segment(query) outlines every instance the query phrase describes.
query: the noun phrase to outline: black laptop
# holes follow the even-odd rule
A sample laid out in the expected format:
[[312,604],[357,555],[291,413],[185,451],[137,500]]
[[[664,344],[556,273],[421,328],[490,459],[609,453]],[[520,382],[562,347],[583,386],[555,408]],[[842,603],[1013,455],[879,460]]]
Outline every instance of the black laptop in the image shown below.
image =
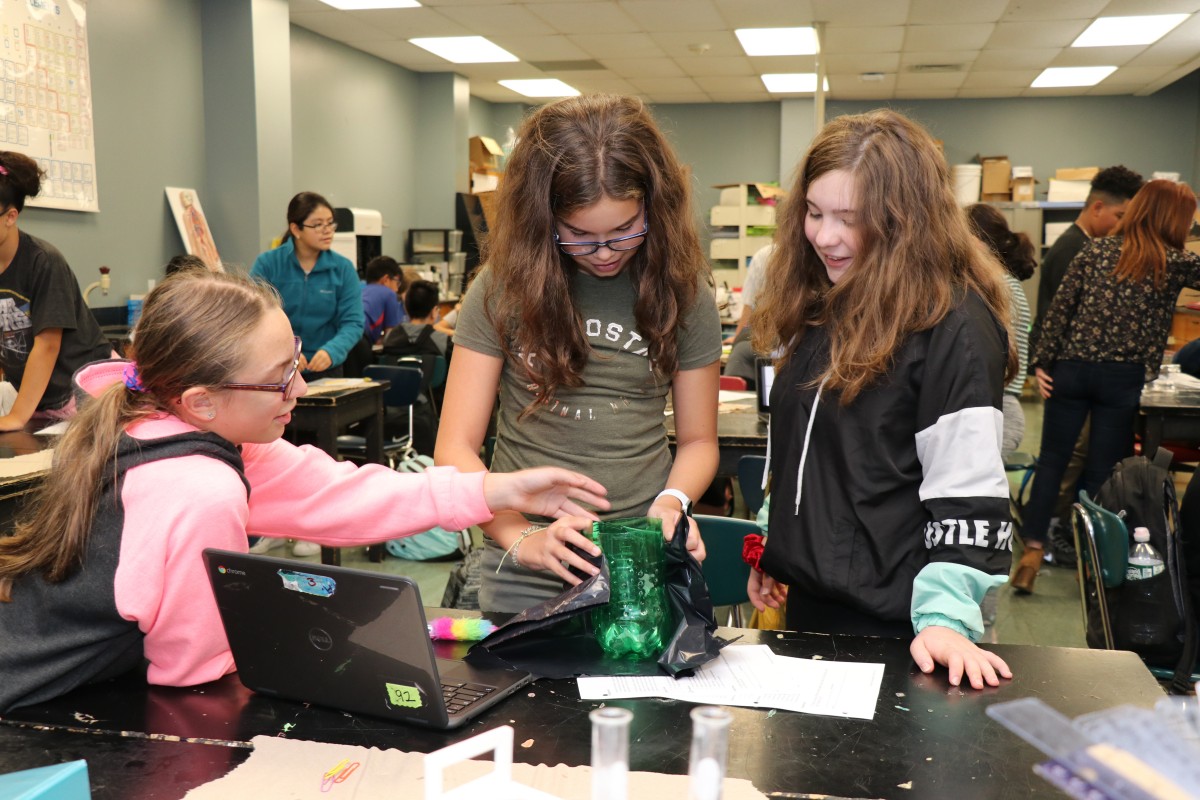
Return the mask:
[[527,671],[480,668],[461,661],[435,658],[418,586],[403,576],[206,548],[203,557],[241,682],[256,692],[441,729],[456,728],[534,679]]
[[765,421],[769,420],[769,399],[775,375],[774,361],[760,357],[755,359],[756,388],[758,412],[761,420]]

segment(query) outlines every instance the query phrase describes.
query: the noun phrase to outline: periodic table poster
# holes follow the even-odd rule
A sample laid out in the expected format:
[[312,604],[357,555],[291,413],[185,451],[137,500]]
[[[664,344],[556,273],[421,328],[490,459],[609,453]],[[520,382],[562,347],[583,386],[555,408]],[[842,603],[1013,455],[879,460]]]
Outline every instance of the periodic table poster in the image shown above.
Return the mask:
[[37,160],[46,173],[40,195],[27,201],[30,206],[94,212],[99,211],[95,164],[91,92],[86,25],[86,0],[0,0],[0,148],[22,152]]

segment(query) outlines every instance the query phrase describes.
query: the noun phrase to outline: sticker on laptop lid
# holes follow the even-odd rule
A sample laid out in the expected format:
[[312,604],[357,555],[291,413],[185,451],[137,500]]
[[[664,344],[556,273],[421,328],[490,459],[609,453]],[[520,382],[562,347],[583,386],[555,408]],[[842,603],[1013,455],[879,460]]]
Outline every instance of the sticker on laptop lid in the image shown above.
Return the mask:
[[401,684],[385,683],[389,701],[393,706],[407,708],[421,708],[423,704],[421,693],[418,687]]
[[284,589],[324,597],[332,597],[336,590],[336,581],[330,577],[303,572],[280,569],[277,574],[281,577]]

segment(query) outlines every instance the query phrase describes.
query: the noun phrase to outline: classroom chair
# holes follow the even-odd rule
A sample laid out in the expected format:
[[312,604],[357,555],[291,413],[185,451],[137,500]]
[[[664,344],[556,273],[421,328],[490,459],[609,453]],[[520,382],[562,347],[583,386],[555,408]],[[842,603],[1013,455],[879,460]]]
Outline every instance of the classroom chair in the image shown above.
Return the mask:
[[748,391],[748,385],[745,379],[741,377],[729,375],[721,375],[719,378],[719,389],[731,391]]
[[747,584],[751,567],[742,560],[743,539],[747,533],[762,533],[757,525],[751,521],[728,517],[695,515],[695,519],[706,548],[707,556],[702,563],[702,569],[714,607],[730,607],[734,627],[742,627],[743,623],[741,605],[748,602]]
[[[408,434],[384,442],[384,452],[388,465],[394,468],[398,462],[404,458],[412,446],[413,424],[413,404],[417,401],[421,388],[423,376],[419,369],[387,365],[372,365],[364,368],[364,377],[374,380],[388,380],[390,384],[383,394],[385,414],[393,419],[407,414]],[[363,436],[345,435],[337,437],[338,454],[360,463],[366,458],[366,442]]]
[[763,475],[766,463],[766,456],[746,455],[739,459],[737,467],[737,478],[740,490],[748,512],[748,517],[753,520],[764,502]]
[[1116,514],[1096,504],[1085,491],[1080,491],[1079,502],[1073,505],[1073,528],[1077,558],[1076,563],[1084,626],[1090,642],[1103,643],[1104,649],[1114,649],[1112,629],[1107,603],[1106,589],[1116,587],[1123,583],[1128,556],[1128,532],[1124,523]]

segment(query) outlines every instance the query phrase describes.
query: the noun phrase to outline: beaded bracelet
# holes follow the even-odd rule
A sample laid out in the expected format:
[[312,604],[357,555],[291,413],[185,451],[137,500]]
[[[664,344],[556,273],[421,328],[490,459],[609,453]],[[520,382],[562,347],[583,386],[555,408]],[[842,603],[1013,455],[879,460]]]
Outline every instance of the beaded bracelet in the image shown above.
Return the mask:
[[496,572],[498,575],[506,559],[511,555],[513,563],[519,567],[520,565],[518,559],[519,548],[524,539],[533,534],[546,529],[546,525],[532,524],[519,534],[519,536],[505,553],[497,567]]

